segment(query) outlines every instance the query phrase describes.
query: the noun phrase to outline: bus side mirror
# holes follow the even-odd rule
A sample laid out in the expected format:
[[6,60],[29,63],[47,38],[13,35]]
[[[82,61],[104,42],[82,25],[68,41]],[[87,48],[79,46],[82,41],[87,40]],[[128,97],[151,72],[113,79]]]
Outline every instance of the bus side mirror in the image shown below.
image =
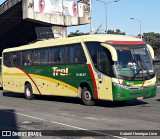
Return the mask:
[[149,50],[152,60],[154,59],[154,51],[152,47],[148,44],[147,43],[147,47]]

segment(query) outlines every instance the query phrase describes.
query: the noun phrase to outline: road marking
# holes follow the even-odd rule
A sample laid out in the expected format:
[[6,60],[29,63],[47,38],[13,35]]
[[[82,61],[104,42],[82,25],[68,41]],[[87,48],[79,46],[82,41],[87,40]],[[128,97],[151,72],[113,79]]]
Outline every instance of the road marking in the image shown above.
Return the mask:
[[59,125],[64,125],[62,126],[70,127],[75,129],[87,131],[93,133],[99,134],[105,136],[103,135],[108,136],[121,139],[128,139],[123,137],[117,136],[112,135],[99,132],[90,130],[88,129],[83,128],[71,125],[58,122],[52,121],[48,121],[44,119],[35,117],[33,116],[28,115],[20,113],[8,111],[6,110],[0,110],[2,111],[10,113],[12,113],[26,117],[27,117],[39,120],[52,123]]
[[92,120],[100,120],[98,118],[90,117],[84,117],[85,119]]
[[62,112],[62,113],[59,114],[67,116],[75,117],[77,115],[71,114],[70,114]]
[[28,121],[24,121],[20,123],[24,124],[32,124],[34,122]]
[[2,111],[10,113],[15,113],[15,114],[27,117],[39,120],[43,121],[48,122],[47,120],[35,117],[24,114],[19,113],[15,112],[13,112],[5,110],[0,110]]

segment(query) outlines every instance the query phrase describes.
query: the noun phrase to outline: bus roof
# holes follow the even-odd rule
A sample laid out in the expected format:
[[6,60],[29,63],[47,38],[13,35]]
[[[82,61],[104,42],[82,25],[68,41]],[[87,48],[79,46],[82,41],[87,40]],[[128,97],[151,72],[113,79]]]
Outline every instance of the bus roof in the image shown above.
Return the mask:
[[[12,51],[25,50],[29,49],[38,48],[54,46],[69,44],[74,43],[82,42],[83,39],[83,42],[90,41],[104,42],[109,43],[118,43],[118,44],[122,42],[123,43],[128,42],[127,45],[128,43],[131,44],[144,44],[144,43],[141,39],[131,36],[119,35],[103,34],[95,34],[93,35],[86,35],[73,37],[63,38],[52,39],[40,41],[38,41],[34,43],[29,44],[17,47],[9,48],[3,50],[3,52],[8,52]],[[129,43],[130,41],[131,43]]]

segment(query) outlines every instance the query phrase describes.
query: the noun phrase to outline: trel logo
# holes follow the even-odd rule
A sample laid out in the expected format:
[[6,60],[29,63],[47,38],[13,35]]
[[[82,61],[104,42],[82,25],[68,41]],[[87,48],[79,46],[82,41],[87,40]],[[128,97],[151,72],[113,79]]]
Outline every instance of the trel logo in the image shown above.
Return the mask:
[[53,72],[53,76],[59,76],[57,75],[65,76],[69,75],[68,70],[70,69],[66,68],[62,69],[58,69],[58,67],[52,67]]

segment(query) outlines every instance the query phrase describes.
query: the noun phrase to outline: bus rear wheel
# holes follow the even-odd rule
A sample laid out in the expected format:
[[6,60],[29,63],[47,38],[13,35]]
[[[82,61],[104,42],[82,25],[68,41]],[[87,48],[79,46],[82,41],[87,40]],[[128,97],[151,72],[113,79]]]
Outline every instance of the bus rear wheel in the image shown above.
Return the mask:
[[29,100],[34,99],[34,97],[31,84],[29,83],[28,82],[25,86],[24,95],[25,93],[25,98]]
[[95,105],[95,101],[93,99],[91,95],[91,91],[88,91],[90,90],[86,87],[83,87],[81,97],[82,101],[84,105],[91,106]]

